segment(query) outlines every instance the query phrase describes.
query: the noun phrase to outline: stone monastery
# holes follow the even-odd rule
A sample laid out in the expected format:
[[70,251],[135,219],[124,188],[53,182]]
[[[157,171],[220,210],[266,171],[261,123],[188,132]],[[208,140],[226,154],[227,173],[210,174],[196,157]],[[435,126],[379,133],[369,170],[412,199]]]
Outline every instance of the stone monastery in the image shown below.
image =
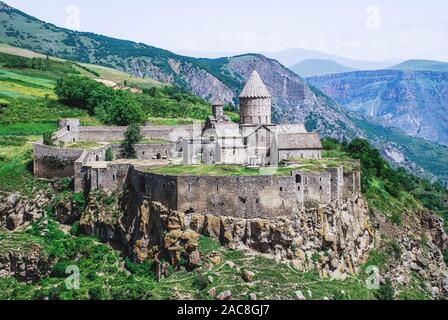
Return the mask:
[[76,119],[64,119],[59,121],[59,131],[54,135],[57,147],[45,145],[42,140],[34,144],[34,175],[41,178],[74,177],[75,192],[88,192],[98,190],[105,192],[119,192],[125,189],[138,194],[140,198],[161,203],[170,209],[185,212],[196,212],[245,218],[258,218],[290,215],[307,203],[328,204],[356,196],[360,191],[359,163],[348,161],[344,164],[329,164],[322,159],[322,145],[317,133],[309,133],[303,124],[273,124],[271,118],[272,100],[269,92],[258,73],[254,70],[240,95],[240,124],[234,123],[224,114],[224,105],[218,102],[213,103],[212,114],[205,123],[182,126],[156,126],[148,125],[141,128],[143,139],[136,147],[138,159],[121,159],[121,142],[127,127],[85,127]]

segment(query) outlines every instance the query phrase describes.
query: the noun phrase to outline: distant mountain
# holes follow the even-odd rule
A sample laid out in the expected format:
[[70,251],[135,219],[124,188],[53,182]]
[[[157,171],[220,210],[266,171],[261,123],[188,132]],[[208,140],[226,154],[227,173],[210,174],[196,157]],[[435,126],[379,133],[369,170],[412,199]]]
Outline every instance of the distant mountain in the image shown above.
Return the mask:
[[408,60],[396,65],[389,68],[389,69],[393,70],[410,71],[433,71],[448,72],[448,63],[446,62],[437,61],[429,60]]
[[215,59],[195,58],[178,55],[169,51],[143,44],[84,32],[77,32],[61,28],[44,22],[0,2],[0,42],[61,58],[111,67],[137,76],[153,78],[164,83],[171,83],[211,101],[218,98],[228,102],[237,102],[236,98],[253,69],[254,64],[273,96],[275,121],[288,122],[305,122],[312,118],[313,126],[323,134],[340,138],[349,138],[358,135],[360,131],[356,127],[344,114],[340,107],[330,107],[310,90],[303,79],[276,61],[257,54],[253,54]]
[[[196,58],[182,56],[166,50],[140,43],[116,39],[91,33],[71,31],[39,20],[11,7],[0,1],[0,42],[69,60],[100,65],[124,71],[136,76],[155,79],[163,83],[171,83],[211,101],[218,98],[226,102],[236,102],[238,94],[255,66],[266,84],[273,97],[273,117],[276,122],[299,123],[304,122],[309,130],[316,131],[324,137],[333,137],[342,140],[347,140],[360,136],[368,138],[367,132],[359,126],[347,110],[333,101],[316,88],[308,86],[303,79],[277,61],[258,54],[250,54],[216,59]],[[413,172],[428,177],[433,177],[431,171],[422,169],[414,161],[400,163]],[[398,153],[400,145],[393,145],[390,150]]]
[[334,61],[347,67],[359,70],[374,70],[387,68],[400,62],[396,60],[380,61],[371,61],[357,60],[343,57],[336,55],[329,54],[318,51],[301,49],[296,48],[294,49],[290,49],[274,53],[268,53],[264,52],[262,54],[270,58],[277,60],[286,66],[292,66],[302,61],[311,59],[328,60]]
[[382,70],[378,71],[367,71],[338,74],[308,78],[307,81],[320,89],[341,105],[351,110],[374,118],[384,126],[397,128],[409,135],[448,145],[448,73],[442,72],[422,71],[408,72],[392,70]]
[[355,69],[347,67],[334,61],[330,60],[308,59],[294,65],[290,67],[291,70],[302,77],[307,77],[323,75],[337,73],[341,73],[346,72],[355,71]]

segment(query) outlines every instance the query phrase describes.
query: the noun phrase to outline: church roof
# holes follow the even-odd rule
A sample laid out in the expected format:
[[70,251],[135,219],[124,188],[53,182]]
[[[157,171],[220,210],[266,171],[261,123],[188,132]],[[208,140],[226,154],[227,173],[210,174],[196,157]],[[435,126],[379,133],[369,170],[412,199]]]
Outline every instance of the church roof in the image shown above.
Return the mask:
[[279,149],[323,149],[318,133],[297,133],[295,134],[279,134],[278,137],[277,144]]
[[240,98],[270,98],[271,96],[264,83],[260,76],[256,70],[254,70],[251,75],[249,79],[245,85],[239,97]]
[[304,133],[308,133],[308,132],[304,124],[280,124],[276,126],[277,130],[277,133],[280,134],[289,134]]

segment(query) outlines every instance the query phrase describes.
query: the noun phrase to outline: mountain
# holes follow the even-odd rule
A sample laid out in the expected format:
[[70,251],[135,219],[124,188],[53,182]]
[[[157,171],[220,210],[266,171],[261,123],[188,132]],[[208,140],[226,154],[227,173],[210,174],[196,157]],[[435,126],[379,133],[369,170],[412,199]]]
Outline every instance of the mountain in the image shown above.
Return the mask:
[[338,74],[308,78],[307,81],[324,92],[337,102],[348,109],[372,117],[384,126],[397,128],[411,136],[425,139],[448,146],[448,73],[440,72],[423,71],[407,72],[391,70],[381,70],[379,71],[367,71]]
[[[181,55],[145,44],[111,38],[91,33],[71,31],[39,20],[0,2],[0,42],[52,56],[80,62],[105,66],[123,71],[139,77],[152,78],[163,83],[171,83],[211,101],[219,99],[229,102],[237,102],[236,98],[255,65],[273,97],[273,117],[276,122],[296,123],[304,122],[309,130],[317,131],[324,137],[333,137],[342,140],[349,140],[357,136],[368,137],[367,132],[358,125],[347,109],[337,104],[316,88],[308,86],[303,79],[277,61],[258,54],[250,54],[216,59],[194,58]],[[422,169],[414,161],[404,162],[395,162],[422,176],[434,177],[433,171]],[[399,144],[391,147],[393,152],[399,152],[406,147]],[[377,148],[382,146],[377,142]]]
[[350,68],[331,60],[308,59],[294,65],[289,68],[302,77],[307,77],[337,73],[341,73],[345,72],[356,71],[354,69]]
[[408,60],[396,65],[389,68],[389,69],[393,70],[410,71],[429,71],[448,72],[448,63],[446,62],[437,61],[429,60]]
[[301,78],[275,60],[269,59],[261,55],[252,54],[220,59],[200,59],[183,56],[161,49],[144,44],[102,36],[91,33],[71,31],[46,23],[0,2],[0,22],[3,27],[0,31],[0,42],[65,59],[107,66],[142,77],[150,77],[164,83],[171,83],[211,101],[219,98],[227,102],[236,102],[236,98],[255,65],[272,94],[275,107],[275,119],[279,121],[292,122],[303,122],[312,117],[316,127],[321,128],[323,133],[338,137],[354,137],[357,133],[357,128],[341,111],[329,107],[312,92]]
[[358,60],[347,58],[318,51],[295,48],[293,49],[289,49],[278,52],[272,53],[263,53],[263,55],[276,60],[287,66],[292,66],[302,61],[312,59],[327,60],[331,60],[343,65],[354,69],[363,70],[370,70],[383,69],[391,66],[400,62],[396,60],[378,61],[372,61]]

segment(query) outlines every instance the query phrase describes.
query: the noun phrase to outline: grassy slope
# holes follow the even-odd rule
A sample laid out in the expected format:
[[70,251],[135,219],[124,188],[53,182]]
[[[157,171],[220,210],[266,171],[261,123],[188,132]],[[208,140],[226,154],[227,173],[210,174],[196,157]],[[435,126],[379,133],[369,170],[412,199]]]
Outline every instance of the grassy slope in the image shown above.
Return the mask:
[[359,120],[353,119],[353,121],[367,133],[369,138],[373,140],[378,139],[385,141],[395,142],[406,157],[424,169],[430,172],[448,182],[448,147],[433,143],[427,140],[412,137],[406,135],[399,130],[391,128],[386,128],[369,122],[365,120]]
[[83,123],[91,125],[98,124],[97,120],[89,116],[85,111],[66,107],[57,102],[54,90],[57,79],[67,71],[76,72],[75,68],[61,62],[53,62],[49,70],[44,71],[35,69],[23,69],[5,68],[4,63],[8,57],[0,54],[0,191],[20,191],[24,193],[32,194],[35,187],[43,187],[45,184],[33,178],[31,172],[32,142],[39,140],[43,133],[55,131],[57,120],[61,118],[70,117],[80,118]]
[[[217,294],[226,290],[231,290],[233,299],[247,300],[250,293],[256,293],[259,299],[294,299],[299,289],[309,299],[321,299],[325,297],[339,299],[370,299],[374,297],[373,291],[366,290],[365,276],[350,277],[345,281],[332,281],[328,279],[321,279],[318,274],[298,272],[287,263],[274,263],[269,259],[239,250],[231,251],[223,248],[213,240],[206,238],[200,238],[200,251],[203,253],[218,252],[223,260],[211,270],[198,273],[181,271],[175,273],[159,282],[155,282],[155,276],[151,263],[136,265],[120,257],[118,252],[90,238],[66,235],[59,230],[57,224],[51,218],[46,225],[42,219],[26,231],[15,233],[0,232],[0,238],[3,245],[0,251],[21,250],[32,247],[40,248],[44,256],[56,261],[51,270],[51,275],[32,285],[19,284],[14,278],[0,278],[0,299],[118,299],[207,299],[213,299],[207,292],[212,288],[216,288]],[[70,290],[66,288],[65,281],[66,277],[65,270],[71,264],[80,268],[80,290]],[[256,273],[253,283],[245,283],[240,274],[245,268]],[[235,267],[231,268],[227,261],[235,262]],[[210,275],[213,279],[213,284],[207,282]]]
[[[140,78],[124,72],[115,69],[97,65],[84,63],[75,64],[82,67],[77,69],[77,70],[87,77],[92,78],[99,78],[112,81],[118,83],[124,83],[125,80],[128,85],[143,88],[162,87],[166,85],[151,78]],[[0,52],[28,58],[41,58],[45,59],[46,55],[29,50],[15,47],[0,42]],[[50,57],[51,60],[65,62],[66,60],[54,57]],[[87,71],[89,70],[93,71],[94,73]],[[87,70],[82,68],[83,67],[88,69]]]

